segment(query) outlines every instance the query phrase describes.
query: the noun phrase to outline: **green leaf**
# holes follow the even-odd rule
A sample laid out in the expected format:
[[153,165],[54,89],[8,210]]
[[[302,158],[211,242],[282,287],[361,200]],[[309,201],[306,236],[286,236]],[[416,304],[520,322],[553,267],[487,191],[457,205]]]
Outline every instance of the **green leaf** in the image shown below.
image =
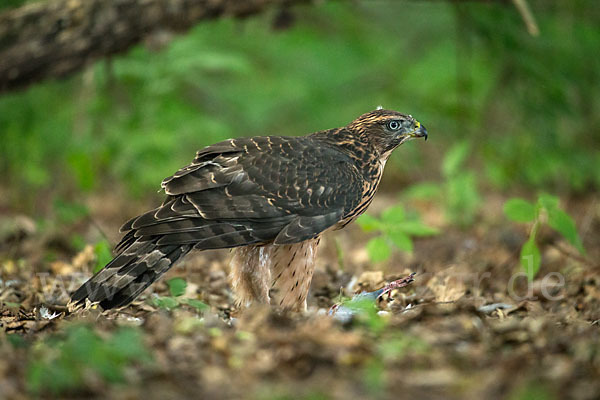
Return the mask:
[[505,203],[503,208],[506,216],[513,221],[518,222],[529,222],[533,221],[536,217],[536,211],[535,206],[531,203],[523,199],[519,198],[511,198]]
[[415,236],[430,236],[438,234],[439,232],[437,229],[426,225],[420,221],[416,220],[412,220],[408,221],[405,221],[395,227],[400,231],[408,235]]
[[152,304],[157,307],[169,310],[176,308],[179,306],[179,302],[175,298],[171,297],[154,297],[156,298],[152,298]]
[[367,327],[373,332],[377,333],[384,329],[387,324],[387,320],[380,317],[377,313],[378,309],[377,309],[375,300],[367,296],[357,295],[349,301],[344,303],[343,307],[347,308],[355,312],[354,314],[357,318],[358,323]]
[[393,242],[393,244],[401,250],[408,252],[413,252],[413,242],[409,236],[404,233],[400,231],[393,231],[388,234],[389,239]]
[[378,262],[387,260],[391,254],[391,250],[389,246],[385,240],[381,237],[377,237],[372,239],[368,242],[366,246],[369,257],[372,262]]
[[369,215],[365,214],[363,214],[356,221],[363,231],[368,232],[376,231],[381,229],[381,222],[377,219]]
[[94,253],[96,256],[96,264],[93,271],[95,273],[99,271],[113,259],[109,243],[105,240],[100,240],[94,247]]
[[210,307],[207,304],[201,301],[196,299],[186,298],[187,299],[182,299],[179,301],[183,304],[184,304],[188,305],[194,308],[198,311],[201,312],[206,310]]
[[185,292],[187,286],[187,282],[182,278],[173,278],[167,281],[171,295],[171,296],[175,297],[182,296]]
[[464,141],[456,144],[447,152],[442,163],[442,173],[447,177],[455,175],[457,173],[469,154],[470,146],[468,142]]
[[535,242],[535,238],[531,237],[523,246],[521,250],[520,259],[522,267],[528,278],[531,282],[533,280],[539,270],[541,262],[541,257],[540,252]]
[[550,194],[541,194],[538,199],[538,204],[540,205],[547,210],[548,214],[549,213],[555,210],[558,210],[559,200],[557,197],[549,195]]
[[560,209],[548,210],[548,224],[554,229],[563,235],[564,238],[568,240],[571,244],[577,248],[581,254],[585,254],[582,242],[578,234],[574,220],[564,211]]
[[6,301],[2,301],[1,303],[0,301],[0,305],[2,305],[7,308],[20,308],[20,303]]
[[395,206],[391,207],[382,212],[381,217],[381,221],[387,224],[392,224],[402,223],[405,219],[405,213],[404,209],[400,204]]

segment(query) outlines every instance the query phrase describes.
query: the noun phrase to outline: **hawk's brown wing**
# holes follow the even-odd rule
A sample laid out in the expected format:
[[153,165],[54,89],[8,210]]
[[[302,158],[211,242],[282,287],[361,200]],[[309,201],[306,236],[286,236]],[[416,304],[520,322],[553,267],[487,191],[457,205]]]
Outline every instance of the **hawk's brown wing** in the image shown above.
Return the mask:
[[128,232],[121,247],[136,241],[159,237],[157,245],[178,245],[191,244],[200,249],[233,247],[243,245],[272,242],[279,244],[295,243],[312,238],[338,222],[361,202],[363,179],[350,158],[338,150],[309,136],[305,137],[258,137],[225,141],[199,151],[193,162],[165,180],[162,185],[169,197],[162,206],[129,221],[121,229]]
[[162,182],[168,196],[163,205],[129,221],[121,229],[127,232],[117,247],[119,253],[107,266],[92,277],[72,295],[71,307],[76,307],[85,303],[86,299],[99,303],[105,309],[126,305],[194,247],[202,250],[268,243],[283,244],[297,243],[314,237],[341,220],[357,208],[363,196],[363,178],[348,156],[331,146],[309,137],[259,137],[222,142],[199,151],[193,162]]

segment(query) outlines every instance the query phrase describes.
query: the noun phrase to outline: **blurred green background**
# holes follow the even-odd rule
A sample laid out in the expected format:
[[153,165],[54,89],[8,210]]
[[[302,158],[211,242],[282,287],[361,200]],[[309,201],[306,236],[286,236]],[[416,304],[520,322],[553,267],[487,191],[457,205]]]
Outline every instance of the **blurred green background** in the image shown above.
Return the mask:
[[458,159],[454,170],[469,172],[454,191],[495,191],[542,190],[564,195],[594,193],[600,185],[600,10],[594,1],[529,1],[541,33],[536,37],[529,34],[519,13],[509,1],[503,4],[381,0],[349,2],[343,1],[293,8],[294,23],[283,30],[276,10],[244,20],[223,19],[200,24],[185,35],[152,39],[126,53],[98,63],[68,80],[46,82],[15,93],[0,96],[0,176],[2,187],[2,207],[41,216],[59,202],[77,202],[89,194],[119,189],[127,199],[155,197],[161,179],[191,160],[198,148],[230,137],[273,134],[294,135],[340,126],[379,105],[415,115],[430,131],[430,142],[408,145],[396,152],[388,166],[383,190],[401,190],[409,183],[427,180],[443,185],[450,178],[440,161],[452,150]]
[[[32,279],[34,270],[59,276],[90,268],[75,259],[87,256],[95,270],[111,260],[117,225],[148,207],[155,206],[163,196],[158,191],[162,179],[193,159],[196,149],[230,137],[268,135],[299,135],[343,125],[380,105],[411,114],[429,129],[429,140],[404,144],[389,160],[381,189],[388,207],[396,199],[416,199],[419,207],[396,205],[377,215],[376,206],[358,222],[371,240],[365,245],[371,263],[353,259],[354,268],[385,270],[394,246],[409,254],[413,248],[412,238],[440,233],[438,241],[421,248],[423,264],[393,257],[394,268],[415,267],[426,274],[444,268],[455,276],[461,270],[462,256],[474,273],[493,271],[487,301],[504,299],[505,282],[521,252],[538,264],[528,276],[533,281],[541,262],[536,236],[540,204],[563,219],[554,225],[550,217],[547,222],[580,251],[578,263],[559,261],[544,237],[537,240],[546,259],[543,272],[560,270],[569,280],[569,296],[562,304],[564,320],[553,317],[538,325],[539,310],[531,308],[525,330],[500,329],[457,307],[453,315],[444,310],[401,325],[388,325],[372,308],[366,330],[353,329],[373,343],[367,359],[362,343],[355,355],[329,366],[338,373],[319,375],[328,389],[341,385],[351,392],[363,378],[368,392],[383,398],[382,389],[388,385],[393,396],[420,398],[391,378],[394,368],[429,397],[448,385],[450,398],[474,389],[474,399],[511,393],[514,399],[557,398],[547,391],[555,387],[573,388],[573,393],[593,392],[598,350],[582,326],[597,324],[596,249],[588,259],[584,257],[583,245],[596,248],[597,193],[600,187],[600,8],[595,0],[528,0],[540,34],[531,36],[513,1],[336,0],[291,8],[291,14],[280,14],[279,9],[241,20],[225,18],[201,23],[185,34],[158,33],[124,54],[102,60],[64,81],[47,81],[20,91],[0,95],[0,254],[2,273],[9,276],[20,270],[23,293],[44,290]],[[138,335],[135,330],[117,330],[113,335],[97,334],[105,326],[94,320],[94,329],[74,326],[57,338],[30,346],[17,334],[7,335],[21,353],[7,352],[0,339],[0,386],[4,375],[15,373],[31,392],[58,393],[89,386],[90,393],[111,393],[113,385],[101,385],[122,379],[124,367],[148,357],[140,338],[178,332],[164,347],[187,353],[190,342],[198,359],[216,360],[203,376],[201,364],[188,364],[186,354],[156,374],[126,375],[155,395],[208,386],[210,394],[246,383],[243,372],[254,370],[237,367],[256,342],[261,382],[267,376],[263,368],[265,348],[288,355],[288,348],[300,348],[303,368],[305,345],[275,346],[269,333],[230,334],[228,343],[215,326],[181,342],[183,324],[149,318]],[[19,295],[8,283],[0,307],[32,309],[36,293]],[[516,231],[478,217],[484,210],[502,217],[502,203],[515,205],[509,219],[523,223]],[[211,393],[213,372],[227,364],[242,380],[229,377]],[[342,271],[344,249],[361,248],[361,242],[330,242]],[[162,309],[194,304],[187,298],[153,297]],[[328,344],[357,343],[342,336],[351,331],[328,330],[322,333],[336,335]],[[586,223],[586,235],[579,238],[576,225],[558,204]],[[32,0],[0,0],[0,11],[20,6]],[[152,354],[166,361],[162,339],[152,341]],[[304,339],[312,336],[293,336],[287,324],[274,318],[267,333],[279,324],[287,330],[281,335]],[[231,345],[234,361],[222,361],[221,350]],[[515,195],[532,201],[545,192],[533,206],[519,199],[504,202]],[[297,380],[297,385],[310,390],[312,380]],[[204,275],[190,274],[190,281],[202,284]],[[455,228],[471,227],[469,234],[454,234]],[[453,286],[452,280],[439,280],[436,286]],[[349,362],[364,378],[349,374]],[[21,245],[20,236],[39,230]],[[223,347],[207,347],[213,336]],[[556,303],[543,303],[551,311]]]

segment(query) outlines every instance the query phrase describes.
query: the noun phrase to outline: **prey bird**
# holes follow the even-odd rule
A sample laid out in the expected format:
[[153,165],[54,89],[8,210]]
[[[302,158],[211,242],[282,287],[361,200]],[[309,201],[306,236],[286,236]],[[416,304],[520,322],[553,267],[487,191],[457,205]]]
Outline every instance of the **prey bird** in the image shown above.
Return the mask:
[[408,140],[421,137],[427,139],[427,129],[410,115],[379,108],[359,117],[344,127],[322,131],[300,137],[269,136],[232,139],[215,144],[198,151],[193,161],[161,182],[167,196],[162,205],[126,222],[120,230],[126,233],[116,248],[117,256],[72,294],[69,308],[73,310],[92,303],[107,309],[125,306],[193,249],[235,248],[231,276],[237,306],[247,306],[253,302],[268,303],[281,308],[301,311],[306,309],[306,301],[315,265],[316,250],[320,237],[325,231],[341,229],[354,220],[368,208],[379,185],[386,162],[392,151]]

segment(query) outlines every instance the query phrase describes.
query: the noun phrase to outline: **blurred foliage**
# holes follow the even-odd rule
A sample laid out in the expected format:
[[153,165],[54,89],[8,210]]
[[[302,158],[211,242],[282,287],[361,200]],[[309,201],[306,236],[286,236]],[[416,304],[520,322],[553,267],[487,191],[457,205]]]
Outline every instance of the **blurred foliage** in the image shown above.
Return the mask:
[[[296,23],[286,30],[272,29],[274,12],[241,20],[224,19],[202,23],[185,35],[156,34],[126,53],[97,63],[68,80],[50,81],[0,97],[0,162],[1,206],[39,215],[50,213],[61,227],[90,218],[86,195],[120,189],[133,198],[155,194],[161,180],[192,159],[197,148],[231,137],[272,134],[296,135],[342,125],[379,105],[412,114],[428,128],[430,141],[405,145],[389,160],[384,179],[404,183],[383,188],[405,188],[414,181],[428,181],[411,187],[406,195],[434,200],[444,208],[448,221],[461,227],[474,223],[483,190],[544,190],[561,195],[596,191],[600,186],[600,28],[600,7],[592,0],[528,0],[541,32],[536,38],[529,35],[511,2],[358,1],[323,2],[293,9]],[[126,379],[129,366],[150,360],[139,329],[121,328],[110,334],[82,325],[71,325],[68,329],[32,343],[27,361],[28,387],[33,394],[52,396]],[[343,304],[359,311],[353,326],[373,340],[377,350],[365,365],[363,382],[372,398],[380,394],[394,363],[415,353],[428,353],[429,345],[419,336],[399,332],[368,298]],[[541,255],[536,239],[539,227],[547,223],[583,254],[583,247],[572,218],[560,208],[557,197],[541,195],[535,203],[514,197],[503,207],[507,218],[533,227],[521,251],[522,266],[532,280],[540,267]],[[372,262],[389,258],[394,247],[410,252],[413,236],[436,234],[417,216],[396,205],[375,218],[365,214],[357,221],[364,230],[379,233],[367,246]],[[198,299],[185,297],[188,284],[183,278],[168,279],[169,295],[150,298],[154,306],[169,310],[191,308],[200,313],[209,307]],[[509,396],[514,399],[553,398],[544,387],[527,383]],[[111,256],[108,240],[95,240],[96,271],[108,262]],[[443,345],[433,362],[447,368],[439,354],[446,354],[465,365],[451,348],[463,349],[465,341],[456,346]],[[189,316],[175,329],[187,334],[204,322]],[[26,337],[13,334],[6,336],[14,348],[30,346]],[[0,10],[21,6],[31,0],[0,1]],[[74,248],[82,249],[87,241],[76,233],[70,239]],[[562,338],[547,349],[563,348],[568,341]],[[48,230],[52,223],[40,217],[39,228]],[[328,398],[317,392],[303,398]],[[44,256],[46,260],[56,257],[49,248]],[[222,333],[214,326],[210,334],[216,338]],[[457,338],[468,340],[468,335],[457,331]],[[6,307],[19,307],[19,303],[3,302]],[[299,398],[296,394],[274,398]],[[455,327],[468,326],[456,320]]]
[[89,209],[84,205],[79,203],[67,202],[57,197],[53,203],[53,208],[55,216],[57,222],[64,225],[69,225],[80,221],[89,215]]
[[357,221],[361,228],[366,232],[379,232],[380,236],[370,239],[367,245],[367,252],[372,262],[378,262],[387,260],[391,256],[393,246],[403,251],[412,252],[413,248],[413,242],[411,237],[418,237],[429,236],[437,234],[437,230],[422,223],[418,215],[405,212],[401,205],[397,205],[384,210],[379,219],[367,214],[361,215]]
[[28,368],[28,386],[30,391],[34,393],[42,393],[55,395],[76,390],[90,384],[91,380],[101,379],[107,382],[123,382],[125,368],[135,362],[146,362],[150,361],[150,355],[143,343],[140,332],[133,328],[120,328],[108,337],[102,337],[85,325],[71,325],[62,333],[53,335],[50,339],[37,341],[34,346]]
[[462,141],[453,145],[446,153],[441,164],[441,170],[443,178],[443,182],[423,182],[411,186],[403,192],[403,197],[425,200],[433,200],[444,208],[447,220],[452,223],[461,227],[467,227],[474,222],[481,201],[476,172],[466,167],[466,161],[471,151],[472,145],[467,141]]
[[466,226],[471,224],[474,220],[480,201],[480,197],[477,186],[477,180],[475,172],[466,168],[465,162],[471,150],[471,146],[469,142],[464,141],[456,144],[446,153],[442,163],[442,174],[445,179],[445,183],[441,188],[442,196],[446,204],[446,213],[449,220],[461,226]]
[[390,385],[390,379],[385,365],[399,361],[411,354],[423,354],[430,350],[430,346],[422,339],[411,334],[395,332],[391,335],[378,338],[375,356],[368,362],[364,369],[364,384],[369,393],[376,398],[381,397],[384,392],[387,385]]
[[2,0],[2,2],[0,2],[0,10],[19,7],[28,3],[32,3],[41,0]]
[[513,393],[512,392],[508,398],[511,400],[552,400],[557,398],[554,392],[540,383],[538,382],[532,381],[515,389]]
[[[363,293],[347,299],[341,299],[339,307],[348,310],[351,315],[350,320],[354,326],[366,329],[372,335],[377,336],[382,333],[389,322],[387,318],[383,318],[378,314],[379,310],[376,304],[376,298],[366,293]],[[341,312],[338,308],[337,313]]]
[[[379,104],[413,114],[429,128],[431,140],[426,146],[406,145],[388,163],[388,179],[412,177],[437,179],[435,164],[448,149],[469,154],[469,162],[460,166],[460,173],[443,173],[448,196],[458,196],[448,209],[458,217],[465,208],[477,209],[475,188],[478,180],[497,189],[523,185],[561,192],[597,189],[600,184],[600,119],[598,91],[600,60],[595,55],[600,44],[600,14],[594,2],[582,0],[567,2],[529,1],[542,33],[537,37],[529,37],[515,8],[502,4],[455,4],[435,2],[335,2],[294,9],[297,22],[290,29],[273,31],[271,13],[241,21],[226,19],[199,24],[195,29],[164,44],[158,36],[122,56],[102,61],[67,81],[42,83],[25,91],[0,96],[0,173],[9,189],[9,205],[30,211],[45,209],[39,198],[71,198],[80,192],[86,193],[124,186],[133,197],[155,192],[161,179],[192,159],[194,150],[228,137],[270,134],[294,135],[342,125]],[[467,143],[468,149],[453,147],[457,143]]]
[[540,25],[541,36],[533,37],[513,28],[519,17],[509,8],[500,8],[493,13],[480,11],[483,7],[474,7],[467,10],[474,40],[481,44],[485,52],[499,61],[493,90],[488,94],[494,96],[482,110],[482,135],[494,134],[482,148],[488,176],[494,183],[504,187],[508,186],[516,179],[535,186],[552,185],[560,189],[585,190],[587,185],[599,186],[600,176],[597,172],[600,165],[599,138],[600,119],[598,114],[600,103],[597,95],[600,72],[600,59],[593,56],[600,40],[600,14],[592,1],[577,0],[570,2],[530,2]]
[[111,261],[113,257],[112,258],[111,246],[109,242],[105,239],[103,239],[95,244],[94,249],[94,253],[96,257],[95,268],[94,266],[93,274],[99,271]]
[[581,239],[577,231],[574,220],[563,210],[559,206],[559,198],[547,194],[543,194],[538,197],[536,204],[531,203],[526,200],[519,198],[513,198],[508,200],[504,205],[504,212],[508,218],[516,222],[525,222],[532,223],[532,227],[530,231],[529,237],[521,249],[520,258],[521,264],[523,269],[531,282],[534,279],[541,265],[541,254],[536,242],[536,237],[541,225],[546,224],[559,233],[584,256],[585,250]]

